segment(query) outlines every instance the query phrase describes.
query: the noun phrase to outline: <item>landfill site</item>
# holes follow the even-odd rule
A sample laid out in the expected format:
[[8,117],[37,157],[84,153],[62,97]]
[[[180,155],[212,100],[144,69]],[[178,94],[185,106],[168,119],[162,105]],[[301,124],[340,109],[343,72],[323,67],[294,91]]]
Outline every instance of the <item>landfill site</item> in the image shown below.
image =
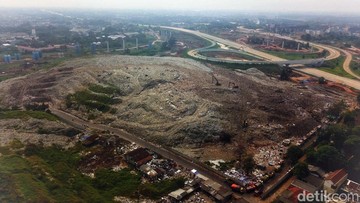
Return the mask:
[[[281,142],[287,138],[304,136],[325,119],[324,112],[333,104],[341,100],[349,98],[346,92],[333,88],[323,87],[315,84],[307,86],[295,83],[279,81],[278,78],[268,76],[254,68],[243,71],[239,70],[235,71],[202,64],[192,60],[177,58],[170,58],[119,56],[107,56],[85,59],[76,59],[65,63],[54,69],[41,71],[30,75],[5,81],[0,85],[0,103],[2,108],[23,107],[27,105],[43,104],[64,110],[83,119],[123,129],[132,134],[152,142],[171,147],[189,156],[204,161],[212,159],[222,159],[229,160],[236,159],[238,150],[247,146],[261,147]],[[111,111],[103,113],[97,110],[90,110],[80,105],[65,105],[68,95],[87,90],[92,83],[102,86],[111,86],[116,88],[122,93],[116,96],[118,102],[111,104]]]

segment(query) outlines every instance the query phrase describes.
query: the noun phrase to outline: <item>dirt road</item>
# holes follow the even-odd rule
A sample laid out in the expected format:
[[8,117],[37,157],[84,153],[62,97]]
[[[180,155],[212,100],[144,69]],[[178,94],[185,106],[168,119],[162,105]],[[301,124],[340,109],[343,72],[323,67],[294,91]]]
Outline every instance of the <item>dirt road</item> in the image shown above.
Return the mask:
[[345,50],[341,50],[346,56],[346,58],[343,65],[343,69],[348,73],[354,77],[358,79],[360,79],[360,76],[356,74],[352,71],[350,66],[351,64],[352,58],[352,54]]
[[315,68],[298,68],[297,71],[314,76],[319,77],[323,77],[328,80],[331,81],[346,85],[350,87],[352,87],[358,90],[360,90],[360,81],[343,77],[329,73],[325,72]]

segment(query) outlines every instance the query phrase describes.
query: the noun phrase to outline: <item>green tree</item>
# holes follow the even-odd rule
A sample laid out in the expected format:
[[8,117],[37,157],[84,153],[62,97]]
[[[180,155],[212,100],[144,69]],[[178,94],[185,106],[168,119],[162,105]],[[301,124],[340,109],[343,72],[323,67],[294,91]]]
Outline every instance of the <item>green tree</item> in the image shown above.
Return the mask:
[[348,129],[343,125],[338,124],[329,127],[329,132],[331,136],[331,140],[334,144],[334,145],[337,149],[341,149],[348,135]]
[[327,111],[329,117],[333,120],[336,120],[344,110],[346,107],[346,105],[344,101],[343,100],[335,104],[331,107],[329,108],[328,113]]
[[348,111],[350,112],[346,112],[344,115],[344,124],[345,124],[350,127],[354,127],[355,126],[355,122],[356,112],[354,111]]
[[293,170],[294,175],[298,178],[301,179],[302,179],[308,176],[309,174],[308,164],[303,162],[300,162],[296,164]]
[[253,171],[255,166],[255,162],[252,155],[246,155],[246,156],[243,160],[243,162],[242,167],[244,171],[248,174],[249,174]]
[[348,137],[344,143],[344,151],[348,154],[353,154],[358,155],[360,152],[360,137],[357,135],[352,135]]
[[327,145],[324,145],[319,147],[315,154],[316,165],[317,165],[325,169],[326,170],[335,170],[339,168],[344,167],[345,163],[345,159],[344,157],[335,147]]
[[288,67],[284,67],[281,72],[280,76],[280,80],[289,80],[290,76],[292,72],[292,69]]
[[287,151],[287,158],[291,163],[292,164],[296,164],[299,158],[304,154],[301,148],[297,146],[292,145],[292,146],[289,147]]
[[326,84],[327,82],[325,78],[324,77],[320,77],[318,80],[318,83],[321,84]]

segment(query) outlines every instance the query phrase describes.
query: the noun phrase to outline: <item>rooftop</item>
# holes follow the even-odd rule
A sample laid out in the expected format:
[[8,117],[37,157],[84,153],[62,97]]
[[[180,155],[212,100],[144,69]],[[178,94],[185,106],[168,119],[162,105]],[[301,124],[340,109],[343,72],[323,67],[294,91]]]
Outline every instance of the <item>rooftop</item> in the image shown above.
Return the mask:
[[139,148],[125,154],[126,159],[131,160],[133,162],[134,162],[139,166],[144,164],[151,160],[152,158],[151,154],[144,148]]
[[332,181],[333,184],[337,184],[342,179],[346,176],[347,176],[347,172],[343,169],[340,169],[329,173],[326,177],[325,180],[329,180]]
[[307,192],[312,193],[316,192],[317,188],[314,186],[310,184],[297,179],[293,181],[291,185],[297,187],[295,188],[299,188]]
[[349,192],[360,194],[360,184],[354,181],[348,179],[346,182],[346,183],[343,188],[344,191]]

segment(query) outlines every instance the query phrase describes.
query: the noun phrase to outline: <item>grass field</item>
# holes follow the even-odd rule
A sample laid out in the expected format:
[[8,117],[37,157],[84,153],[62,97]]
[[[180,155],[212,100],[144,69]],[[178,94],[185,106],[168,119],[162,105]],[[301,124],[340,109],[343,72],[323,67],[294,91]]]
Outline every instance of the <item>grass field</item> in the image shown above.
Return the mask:
[[352,75],[348,74],[343,68],[344,60],[345,62],[345,57],[343,56],[341,56],[337,59],[332,60],[328,61],[325,61],[322,67],[319,68],[320,70],[337,75],[348,78],[353,79],[355,79]]
[[360,76],[360,62],[354,61],[352,61],[350,65],[351,68],[354,73]]
[[276,51],[260,50],[262,51],[278,57],[290,60],[298,60],[305,59],[320,58],[318,54],[316,53],[300,53],[286,52]]
[[108,169],[101,169],[96,171],[94,179],[83,175],[77,169],[80,158],[79,153],[83,147],[79,146],[69,150],[65,150],[55,147],[45,148],[33,145],[29,145],[23,150],[13,150],[8,147],[0,147],[1,156],[0,157],[0,202],[113,202],[113,197],[119,195],[131,198],[136,198],[138,194],[150,198],[155,199],[181,187],[184,183],[183,179],[166,180],[156,183],[141,183],[141,176],[135,171],[129,169],[125,169],[115,172]]
[[111,96],[109,94],[99,93],[94,93],[97,92],[105,92],[109,93],[110,92],[117,91],[116,89],[109,87],[101,87],[97,85],[91,85],[90,88],[92,91],[87,90],[76,92],[75,94],[71,94],[66,97],[66,103],[69,108],[72,104],[84,105],[87,109],[91,110],[92,109],[96,109],[102,112],[107,112],[111,109],[110,105],[122,102],[117,99],[115,99]]
[[39,111],[30,111],[12,110],[0,110],[0,119],[25,119],[32,118],[41,119],[45,119],[51,121],[55,121],[59,119],[55,116],[51,114],[45,112]]
[[105,94],[110,95],[116,94],[121,95],[123,94],[119,88],[112,86],[104,86],[96,84],[92,84],[89,86],[89,90],[95,93]]

